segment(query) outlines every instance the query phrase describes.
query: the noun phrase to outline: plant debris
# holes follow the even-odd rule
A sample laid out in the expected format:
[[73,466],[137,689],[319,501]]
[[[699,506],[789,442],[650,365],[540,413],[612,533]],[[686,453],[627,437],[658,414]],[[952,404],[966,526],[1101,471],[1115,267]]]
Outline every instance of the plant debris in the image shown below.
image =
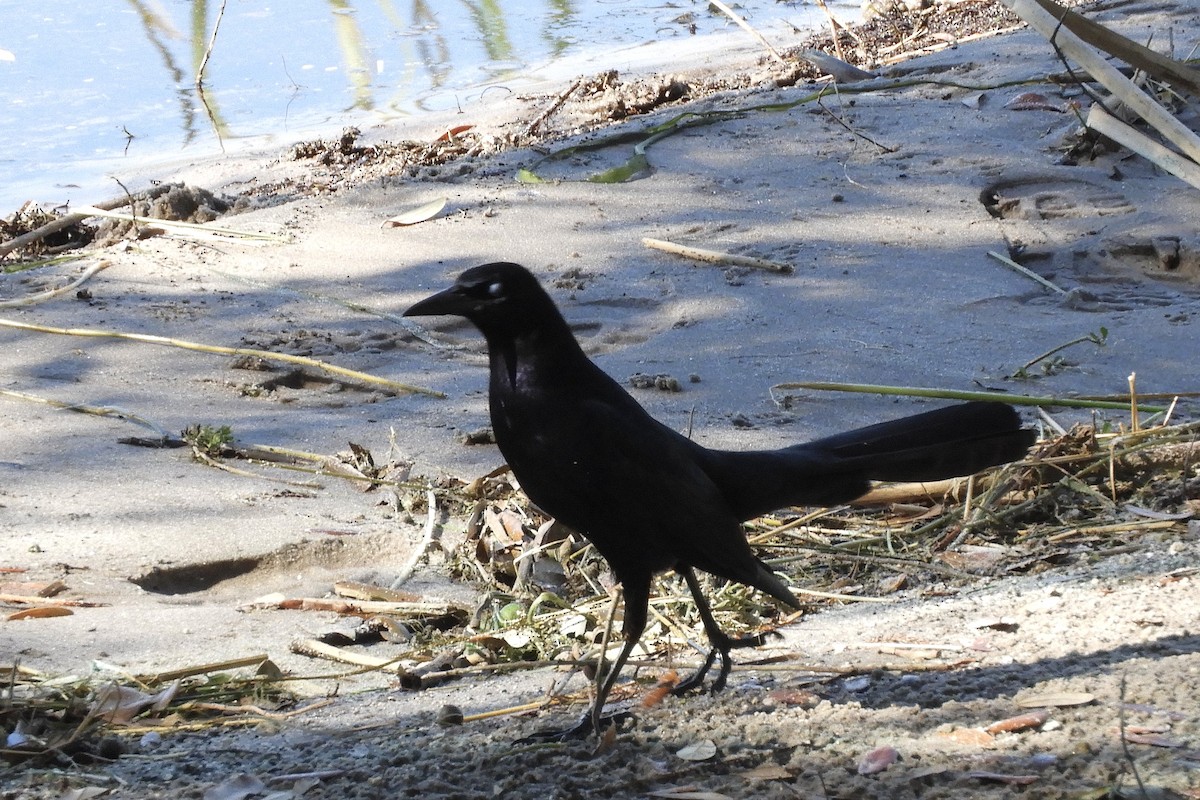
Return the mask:
[[[278,683],[279,671],[265,655],[236,661],[209,665],[158,676],[137,676],[114,674],[108,678],[50,678],[12,664],[5,670],[5,702],[0,705],[0,725],[6,733],[6,743],[0,750],[0,757],[10,763],[66,766],[110,760],[138,749],[132,735],[223,726],[261,724],[285,714],[304,711],[296,706],[296,699]],[[255,669],[250,676],[227,671],[247,667]]]

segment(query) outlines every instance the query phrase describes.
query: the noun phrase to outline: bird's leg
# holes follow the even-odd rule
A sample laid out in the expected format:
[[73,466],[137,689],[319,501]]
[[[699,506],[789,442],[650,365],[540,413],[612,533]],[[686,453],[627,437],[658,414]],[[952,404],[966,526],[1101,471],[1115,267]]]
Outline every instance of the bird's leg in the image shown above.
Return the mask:
[[625,642],[618,656],[603,677],[591,708],[575,726],[562,730],[546,730],[537,732],[517,742],[521,744],[551,741],[565,741],[585,738],[594,731],[599,734],[610,724],[618,724],[632,717],[631,712],[621,712],[606,716],[602,714],[604,705],[621,671],[644,632],[647,620],[650,583],[650,576],[646,575],[644,581],[626,579],[623,583],[625,611],[623,634]]
[[673,694],[680,695],[699,687],[719,655],[721,659],[721,669],[712,687],[712,691],[717,692],[725,687],[728,675],[732,667],[730,651],[737,648],[761,646],[765,641],[763,636],[757,635],[734,639],[723,632],[718,626],[693,570],[689,567],[677,567],[676,571],[683,576],[695,601],[702,623],[711,645],[710,652],[699,669],[672,690]]

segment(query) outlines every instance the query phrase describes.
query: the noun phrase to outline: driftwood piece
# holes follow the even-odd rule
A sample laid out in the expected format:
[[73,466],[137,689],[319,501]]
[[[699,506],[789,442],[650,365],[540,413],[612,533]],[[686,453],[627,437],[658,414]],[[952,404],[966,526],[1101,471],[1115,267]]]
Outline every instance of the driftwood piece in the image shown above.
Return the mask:
[[1109,114],[1098,104],[1094,104],[1087,115],[1087,126],[1121,145],[1196,188],[1200,190],[1200,165],[1178,154],[1124,122]]
[[1001,0],[1002,3],[1055,45],[1065,55],[1083,67],[1092,77],[1193,161],[1200,162],[1200,138],[1155,100],[1124,75],[1099,52],[1066,27],[1058,18],[1040,5],[1041,0]]
[[1200,97],[1200,71],[1150,49],[1074,11],[1065,8],[1053,0],[1035,0],[1038,4],[1056,19],[1061,19],[1064,26],[1082,40],[1121,59],[1132,66],[1195,96]]
[[[94,214],[84,213],[69,213],[38,228],[8,241],[0,243],[0,259],[13,251],[39,241],[57,232],[89,218]],[[105,210],[112,210],[129,203],[129,198],[125,196],[96,204],[94,208]]]

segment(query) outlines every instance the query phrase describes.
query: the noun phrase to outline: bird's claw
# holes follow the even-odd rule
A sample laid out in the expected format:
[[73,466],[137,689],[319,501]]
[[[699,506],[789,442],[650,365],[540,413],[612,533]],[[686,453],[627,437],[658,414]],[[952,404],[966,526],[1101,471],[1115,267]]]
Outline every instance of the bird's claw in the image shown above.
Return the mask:
[[614,724],[619,729],[622,725],[633,717],[632,712],[622,711],[596,718],[589,712],[575,725],[566,729],[551,729],[539,731],[517,740],[517,745],[525,745],[555,742],[577,741],[585,739],[594,732],[599,734]]
[[711,688],[712,693],[720,692],[725,688],[732,663],[729,653],[733,649],[762,646],[769,634],[775,631],[738,638],[723,637],[709,652],[704,663],[690,676],[676,685],[671,692],[674,696],[680,696],[701,687],[704,679],[718,657],[721,657],[721,669]]

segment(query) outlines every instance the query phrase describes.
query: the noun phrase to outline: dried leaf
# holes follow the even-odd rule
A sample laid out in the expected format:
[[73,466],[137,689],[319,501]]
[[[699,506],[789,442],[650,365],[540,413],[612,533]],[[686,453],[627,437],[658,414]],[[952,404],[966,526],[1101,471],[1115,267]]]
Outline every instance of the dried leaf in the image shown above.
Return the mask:
[[739,776],[747,780],[754,781],[785,780],[790,780],[793,776],[788,770],[779,764],[771,763],[763,763],[749,770],[739,773]]
[[667,670],[660,678],[656,686],[651,690],[642,698],[641,705],[645,708],[650,708],[657,705],[672,691],[679,681],[678,673],[674,670]]
[[1126,730],[1123,737],[1125,741],[1131,743],[1166,748],[1179,748],[1184,747],[1184,743],[1157,732],[1141,732],[1130,730]]
[[436,199],[418,207],[402,213],[386,220],[383,227],[393,227],[408,226],[433,219],[441,213],[448,203],[448,198],[443,197]]
[[668,798],[672,800],[734,800],[730,796],[717,792],[701,790],[689,786],[647,793],[649,797],[662,798]]
[[1175,513],[1170,513],[1153,510],[1130,504],[1126,504],[1123,508],[1127,511],[1141,517],[1158,520],[1186,521],[1196,516],[1196,512],[1191,510]]
[[1063,109],[1060,104],[1051,102],[1047,97],[1041,94],[1032,92],[1026,92],[1015,97],[1005,104],[1005,108],[1018,111],[1037,110],[1044,110],[1062,113]]
[[55,606],[42,606],[38,607],[25,609],[15,612],[5,617],[9,621],[15,621],[27,619],[40,619],[56,617],[69,616],[74,613],[69,609]]
[[867,753],[860,761],[857,766],[857,772],[861,775],[875,774],[884,771],[899,760],[899,752],[891,746],[881,746]]
[[820,702],[820,697],[813,692],[806,689],[784,687],[772,691],[767,695],[766,700],[769,705],[795,706],[806,709],[815,708]]
[[967,773],[967,777],[975,779],[1007,784],[1026,785],[1034,783],[1038,780],[1038,776],[1034,775],[1011,775],[987,771],[972,771]]
[[961,98],[962,105],[972,109],[977,109],[981,108],[985,101],[987,96],[987,92],[976,92]]
[[177,693],[180,685],[180,681],[174,681],[160,692],[153,694],[147,694],[131,687],[108,684],[100,688],[92,705],[91,712],[100,718],[113,723],[127,723],[147,707],[160,712],[173,700]]
[[106,787],[88,786],[70,790],[59,796],[58,800],[91,800],[109,793],[111,789]]
[[436,141],[442,141],[447,142],[452,140],[459,135],[474,128],[474,125],[461,125],[450,128],[438,137]]
[[993,734],[1001,732],[1013,732],[1041,726],[1050,718],[1050,711],[1044,708],[1039,710],[1001,720],[993,723],[984,729],[986,733]]
[[702,740],[688,745],[679,750],[676,754],[679,758],[690,761],[703,761],[713,758],[717,752],[717,748],[715,744],[712,740]]
[[1018,707],[1025,708],[1042,708],[1065,707],[1084,705],[1094,702],[1095,698],[1093,694],[1078,692],[1061,692],[1026,696],[1017,700]]
[[615,722],[611,722],[601,734],[593,755],[599,755],[611,751],[615,745],[617,736],[617,726]]
[[992,747],[994,743],[994,736],[979,728],[959,728],[951,731],[938,734],[939,736],[961,745],[986,748]]
[[257,777],[242,773],[234,776],[204,791],[203,800],[243,800],[253,795],[265,794],[269,791],[267,786]]
[[969,622],[969,627],[976,629],[991,629],[1009,633],[1015,633],[1019,628],[1019,622],[1011,617],[1006,616],[998,617],[983,618]]
[[484,513],[485,527],[497,537],[510,542],[519,543],[525,539],[525,532],[522,519],[520,515],[510,510],[502,510],[498,512],[491,508],[487,508]]

